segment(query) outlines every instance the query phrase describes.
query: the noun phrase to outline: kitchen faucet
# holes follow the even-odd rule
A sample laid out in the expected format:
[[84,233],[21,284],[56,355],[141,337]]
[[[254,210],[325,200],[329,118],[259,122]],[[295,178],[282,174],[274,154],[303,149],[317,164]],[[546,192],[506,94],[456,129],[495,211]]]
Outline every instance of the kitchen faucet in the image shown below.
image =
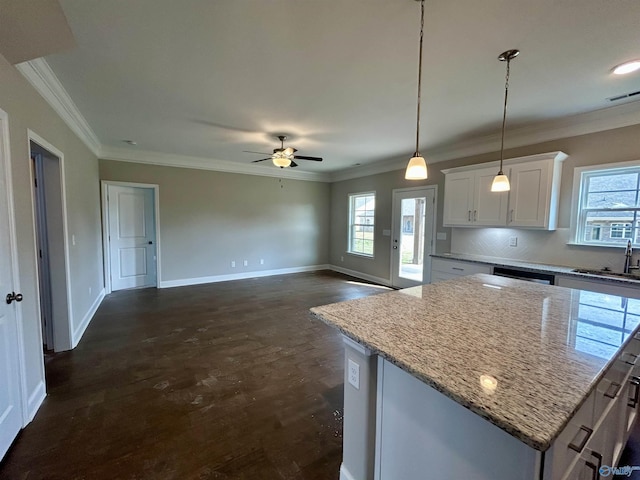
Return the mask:
[[623,273],[629,274],[633,270],[640,269],[640,258],[637,266],[631,266],[632,258],[632,247],[631,240],[629,240],[626,247],[625,254],[625,261]]

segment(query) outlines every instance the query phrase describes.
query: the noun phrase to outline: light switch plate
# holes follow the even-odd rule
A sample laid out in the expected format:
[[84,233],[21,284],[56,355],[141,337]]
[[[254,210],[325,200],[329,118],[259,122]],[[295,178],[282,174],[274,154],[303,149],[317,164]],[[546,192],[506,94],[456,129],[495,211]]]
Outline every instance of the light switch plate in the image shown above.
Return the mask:
[[359,390],[359,364],[349,358],[348,363],[348,382],[355,388]]
[[383,236],[391,236],[391,230],[389,229],[384,229],[383,232]]
[[517,242],[518,238],[516,236],[513,236],[509,237],[509,246],[512,247],[517,247]]

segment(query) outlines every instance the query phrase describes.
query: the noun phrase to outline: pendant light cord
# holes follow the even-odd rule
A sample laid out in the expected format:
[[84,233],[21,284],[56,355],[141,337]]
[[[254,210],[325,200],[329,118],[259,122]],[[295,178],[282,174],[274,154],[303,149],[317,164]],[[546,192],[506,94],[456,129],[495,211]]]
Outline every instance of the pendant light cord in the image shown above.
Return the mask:
[[501,143],[500,164],[499,175],[503,175],[503,165],[504,143],[506,120],[507,107],[508,91],[510,71],[510,64],[511,58],[507,57],[506,62],[507,62],[505,82],[505,91],[504,100],[503,115],[502,126]]
[[419,142],[420,120],[421,94],[422,67],[423,47],[424,18],[424,0],[421,0],[421,26],[420,30],[419,53],[418,83],[417,106],[416,136],[416,145],[415,150],[414,157],[418,157],[421,156],[419,152]]

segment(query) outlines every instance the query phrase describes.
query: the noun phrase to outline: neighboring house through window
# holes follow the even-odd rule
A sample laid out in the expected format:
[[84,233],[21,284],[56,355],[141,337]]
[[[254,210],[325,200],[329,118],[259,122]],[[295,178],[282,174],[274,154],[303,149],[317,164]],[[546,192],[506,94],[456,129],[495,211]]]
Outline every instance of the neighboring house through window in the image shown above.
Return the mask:
[[369,256],[373,256],[374,252],[375,205],[375,192],[366,192],[368,193],[349,194],[349,241],[348,252],[355,254]]
[[576,174],[575,180],[579,183],[579,192],[577,202],[576,243],[594,245],[624,245],[630,240],[635,244],[640,244],[640,167],[637,162],[633,162],[633,167],[629,164],[612,166],[603,165],[580,169]]

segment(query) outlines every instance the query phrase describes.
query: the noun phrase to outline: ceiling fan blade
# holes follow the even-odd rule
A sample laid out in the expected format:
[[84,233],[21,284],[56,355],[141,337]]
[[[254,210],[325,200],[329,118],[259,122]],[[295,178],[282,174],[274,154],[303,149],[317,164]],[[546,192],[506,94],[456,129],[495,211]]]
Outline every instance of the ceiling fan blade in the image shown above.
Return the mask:
[[292,167],[296,167],[299,165],[293,161],[290,162],[292,163],[288,166]]
[[309,160],[313,161],[317,161],[319,162],[324,160],[320,157],[301,156],[296,155],[296,156],[293,157],[296,159]]
[[252,161],[251,163],[256,163],[268,160],[269,160],[273,159],[270,157],[268,158],[266,158]]
[[263,155],[270,155],[270,153],[263,152],[249,151],[241,151],[244,153],[253,153]]

